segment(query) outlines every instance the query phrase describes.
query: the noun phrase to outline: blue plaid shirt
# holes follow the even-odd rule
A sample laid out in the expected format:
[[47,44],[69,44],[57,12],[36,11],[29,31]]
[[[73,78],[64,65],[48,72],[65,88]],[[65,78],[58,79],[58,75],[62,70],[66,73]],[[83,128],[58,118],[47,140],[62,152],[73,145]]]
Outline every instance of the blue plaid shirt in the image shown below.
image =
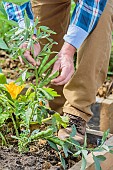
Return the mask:
[[32,3],[28,2],[20,6],[10,3],[6,2],[3,1],[3,4],[8,15],[8,19],[10,20],[14,20],[14,21],[18,22],[19,26],[19,27],[24,28],[25,26],[24,22],[24,18],[25,10],[30,20],[31,25],[35,24],[34,23],[34,18],[31,6],[31,4]]
[[[64,40],[75,47],[75,48],[79,48],[87,37],[93,30],[96,26],[99,19],[105,7],[107,0],[78,0],[78,1],[75,8],[73,13],[71,22],[68,29],[67,33],[64,37]],[[27,13],[29,18],[30,18],[31,24],[32,25],[34,19],[30,2],[28,2],[21,6],[18,6],[11,3],[3,2],[5,8],[8,15],[8,19],[16,21],[20,24],[18,25],[23,28],[24,26],[24,11],[26,10]]]

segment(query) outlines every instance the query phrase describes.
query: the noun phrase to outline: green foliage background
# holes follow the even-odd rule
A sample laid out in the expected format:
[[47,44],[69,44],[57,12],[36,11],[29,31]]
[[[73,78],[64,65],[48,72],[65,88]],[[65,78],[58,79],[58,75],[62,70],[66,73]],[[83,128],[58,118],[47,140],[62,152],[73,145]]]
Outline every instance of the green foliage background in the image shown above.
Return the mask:
[[3,17],[3,13],[5,13],[5,9],[4,12],[2,9],[1,11],[2,2],[0,2],[0,37],[4,37],[5,32],[7,32],[10,28],[9,24],[6,24],[5,21],[2,20],[2,17],[5,18],[7,18],[7,15],[6,15]]

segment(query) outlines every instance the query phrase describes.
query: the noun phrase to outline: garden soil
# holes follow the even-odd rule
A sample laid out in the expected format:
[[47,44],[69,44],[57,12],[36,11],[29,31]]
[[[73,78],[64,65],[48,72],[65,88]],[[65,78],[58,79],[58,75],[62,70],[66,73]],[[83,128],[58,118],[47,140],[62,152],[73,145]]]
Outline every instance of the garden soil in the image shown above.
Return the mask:
[[[4,147],[0,147],[0,170],[53,170],[54,167],[54,170],[63,170],[63,168],[62,168],[58,153],[51,148],[47,143],[48,142],[43,142],[41,139],[37,144],[30,146],[30,151],[25,154],[19,154],[17,148],[12,146],[8,148]],[[75,158],[71,156],[68,159],[66,158],[67,169],[73,166],[77,162],[81,159],[81,157]]]

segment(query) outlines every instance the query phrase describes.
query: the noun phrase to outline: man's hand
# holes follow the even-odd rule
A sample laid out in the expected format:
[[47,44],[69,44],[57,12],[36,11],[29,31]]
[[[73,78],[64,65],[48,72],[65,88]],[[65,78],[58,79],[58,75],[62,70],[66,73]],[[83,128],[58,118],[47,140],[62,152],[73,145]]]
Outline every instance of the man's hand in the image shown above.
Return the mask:
[[[25,49],[24,56],[28,61],[30,63],[34,66],[39,66],[40,64],[40,62],[38,61],[36,62],[32,56],[33,55],[32,52],[33,50],[34,56],[35,57],[40,53],[41,49],[40,44],[39,43],[35,43],[33,49],[31,47],[30,50],[27,50],[27,48],[28,44],[26,42],[24,43],[20,46],[20,48]],[[22,59],[19,55],[20,62],[23,64],[24,64]],[[34,41],[36,38],[34,35],[33,37]]]
[[74,66],[74,60],[73,60],[75,52],[76,52],[76,48],[66,42],[65,42],[61,50],[58,55],[59,57],[57,61],[55,63],[53,67],[53,69],[52,73],[57,72],[55,71],[59,71],[60,73],[60,75],[56,78],[51,81],[52,84],[57,85],[65,85],[71,78],[75,71]]

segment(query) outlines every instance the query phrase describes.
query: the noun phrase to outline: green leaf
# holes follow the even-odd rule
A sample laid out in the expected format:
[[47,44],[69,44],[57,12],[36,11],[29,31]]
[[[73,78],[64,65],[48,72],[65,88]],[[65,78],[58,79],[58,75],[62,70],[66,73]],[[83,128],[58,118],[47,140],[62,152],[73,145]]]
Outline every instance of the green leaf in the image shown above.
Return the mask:
[[106,159],[107,158],[102,155],[97,155],[99,156],[95,156],[97,157],[99,161],[105,161]]
[[63,150],[66,158],[68,157],[68,148],[65,146],[63,146]]
[[7,145],[6,139],[5,138],[1,132],[0,131],[0,136],[2,140],[2,145]]
[[87,160],[88,151],[86,150],[81,150],[82,154],[82,162],[81,169],[79,170],[85,170],[87,163],[86,158]]
[[[15,81],[16,84],[18,82],[20,85],[24,83],[26,79],[28,79],[29,77],[33,76],[33,73],[29,73],[28,71],[21,72],[21,75],[19,76],[19,78],[16,79]],[[25,72],[27,72],[25,73]],[[27,74],[25,75],[25,74]],[[23,74],[24,73],[24,74]],[[23,76],[23,77],[22,77]]]
[[106,140],[109,134],[110,130],[108,129],[109,130],[105,131],[103,135],[101,144],[103,144]]
[[2,73],[0,73],[0,84],[6,84],[7,83],[6,78],[6,76]]
[[54,129],[50,128],[49,129],[42,131],[34,135],[30,136],[30,140],[38,139],[43,138],[47,138],[52,135],[53,135],[53,130]]
[[86,166],[87,163],[85,158],[83,157],[85,156],[82,156],[82,160],[81,169],[79,170],[85,170]]
[[95,169],[98,170],[102,170],[101,166],[100,165],[99,159],[94,155],[93,154],[93,158],[95,163]]
[[62,166],[63,166],[64,170],[66,169],[66,164],[64,159],[60,153],[59,154],[60,158]]
[[12,20],[8,20],[7,18],[2,18],[4,17],[1,18],[0,16],[0,20],[5,22],[6,23],[11,26],[15,26],[18,27],[18,23]]
[[38,18],[36,18],[34,24],[35,28],[39,22]]
[[58,152],[59,152],[58,148],[56,144],[48,140],[49,145],[55,150]]
[[63,122],[66,122],[64,123],[69,124],[69,120],[68,116],[60,116]]
[[82,154],[85,159],[87,159],[88,151],[86,150],[82,150]]
[[112,76],[113,74],[113,72],[108,71],[107,75],[110,76]]
[[74,137],[76,134],[76,128],[74,124],[70,127],[72,128],[72,133],[71,131],[70,137]]
[[0,112],[1,114],[3,110],[1,106],[0,107]]
[[85,133],[84,145],[85,149],[87,146],[87,135]]
[[9,49],[6,43],[4,42],[2,38],[0,38],[0,49],[8,50]]
[[7,14],[4,8],[3,4],[0,4],[0,11],[4,16],[5,17],[7,18]]
[[58,128],[57,129],[56,121],[55,117],[52,117],[52,123],[51,127],[53,128],[53,132],[57,132]]
[[43,31],[48,33],[51,34],[55,34],[57,33],[49,29],[49,27],[45,26],[40,26],[39,28]]
[[2,125],[5,121],[6,120],[10,117],[10,114],[8,113],[3,113],[1,114],[0,112],[0,125]]
[[19,5],[21,5],[27,2],[29,2],[29,0],[5,0],[5,2],[8,2],[13,3]]
[[52,95],[50,94],[45,90],[47,88],[38,88],[39,91],[43,93],[43,97],[44,95],[46,99],[49,100],[53,100],[54,99]]
[[32,114],[32,109],[30,108],[28,108],[25,113],[25,119],[27,127],[29,128],[31,116]]
[[2,73],[2,69],[0,67],[0,73]]
[[22,80],[25,81],[26,79],[27,70],[26,70],[22,73],[21,77],[22,75]]
[[39,110],[37,112],[37,120],[38,124],[40,124],[41,126],[42,122],[42,116]]
[[66,159],[68,157],[68,153],[74,154],[68,149],[70,146],[66,141],[63,145],[63,149]]
[[104,144],[103,146],[102,144],[102,148],[105,150],[109,152],[109,147],[108,146]]
[[64,118],[63,120],[59,113],[55,113],[53,116],[53,118],[55,118],[58,128],[59,128],[61,124],[65,129],[67,126],[69,121],[68,120],[68,116],[67,119],[64,120]]
[[72,155],[75,157],[77,157],[81,154],[81,150],[78,151]]
[[[31,133],[31,137],[32,136],[36,134],[39,133],[39,129],[37,129],[33,130],[33,132]],[[35,121],[34,124],[36,124]],[[31,124],[33,124],[32,122]]]
[[24,21],[25,23],[26,28],[28,29],[30,25],[30,19],[29,19],[27,14],[25,13]]
[[110,153],[113,154],[113,150],[109,150]]
[[76,145],[76,147],[77,149],[77,146],[80,146],[80,143],[73,138],[71,136],[69,139],[71,143]]
[[113,146],[109,146],[108,145],[109,149],[113,149]]
[[57,93],[54,89],[50,88],[42,88],[47,92],[52,96],[55,97],[61,96],[58,94]]

